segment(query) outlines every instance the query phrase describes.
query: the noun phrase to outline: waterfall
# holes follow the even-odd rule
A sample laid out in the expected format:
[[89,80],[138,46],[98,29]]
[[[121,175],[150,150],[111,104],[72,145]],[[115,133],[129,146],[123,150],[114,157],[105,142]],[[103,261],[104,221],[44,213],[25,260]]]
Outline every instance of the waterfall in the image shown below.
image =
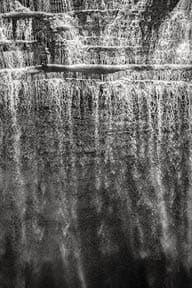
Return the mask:
[[[2,265],[0,273],[2,283],[10,281],[10,288],[37,287],[79,287],[84,288],[111,287],[182,287],[183,282],[178,284],[180,275],[191,281],[192,214],[191,179],[192,168],[191,109],[191,70],[141,70],[116,72],[110,75],[102,75],[95,73],[86,74],[82,72],[44,73],[27,73],[27,67],[41,65],[43,53],[48,49],[48,64],[143,64],[147,62],[153,64],[180,64],[187,65],[191,63],[191,1],[181,0],[157,25],[150,29],[154,1],[65,1],[25,1],[4,1],[0,5],[1,14],[0,21],[0,110],[0,202],[1,212],[0,261]],[[26,17],[13,18],[14,13],[24,13]],[[149,36],[151,42],[146,45]]]
[[[147,258],[151,255],[158,258],[161,250],[169,257],[175,259],[177,255],[175,241],[179,236],[173,225],[174,217],[172,209],[176,203],[174,199],[178,197],[174,182],[166,182],[166,173],[173,173],[175,157],[185,157],[179,154],[178,137],[178,129],[182,129],[180,120],[190,122],[190,106],[185,106],[181,111],[181,87],[164,87],[141,83],[136,85],[114,82],[112,86],[107,84],[101,90],[99,83],[89,82],[88,86],[57,78],[43,79],[37,78],[32,86],[29,86],[30,80],[22,80],[2,86],[2,103],[7,103],[4,110],[9,117],[3,127],[2,134],[13,131],[7,146],[6,157],[10,157],[10,163],[5,159],[6,170],[10,175],[13,187],[10,195],[14,195],[15,206],[22,224],[20,232],[20,245],[27,249],[23,256],[25,261],[38,261],[39,266],[43,258],[45,262],[58,258],[61,252],[67,275],[66,279],[73,282],[70,267],[72,267],[82,288],[87,287],[86,283],[89,276],[86,271],[87,267],[84,243],[87,232],[83,232],[84,218],[93,213],[97,220],[95,228],[99,252],[95,257],[110,257],[118,254],[121,247],[114,235],[116,229],[111,222],[113,218],[114,200],[123,212],[120,217],[126,241],[132,245],[135,257]],[[180,225],[188,225],[188,231],[185,249],[190,249],[190,185],[186,191],[189,201],[187,205],[187,224],[183,219]],[[174,176],[180,188],[184,185],[179,178],[183,168],[179,168]],[[32,211],[34,219],[25,220],[25,214]],[[41,258],[37,259],[38,251],[41,251]],[[93,253],[92,247],[86,246],[89,251]],[[93,224],[91,217],[88,226]],[[74,257],[73,264],[69,257]],[[32,240],[34,245],[29,244]]]

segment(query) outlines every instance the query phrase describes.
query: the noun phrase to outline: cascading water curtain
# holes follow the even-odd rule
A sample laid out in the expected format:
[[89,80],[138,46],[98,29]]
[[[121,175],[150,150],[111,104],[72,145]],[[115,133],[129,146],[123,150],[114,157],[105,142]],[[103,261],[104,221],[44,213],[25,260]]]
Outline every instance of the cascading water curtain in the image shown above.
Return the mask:
[[[33,82],[15,81],[5,89],[2,85],[1,100],[3,111],[1,133],[2,137],[1,154],[1,179],[2,202],[4,207],[12,207],[12,219],[3,214],[1,222],[6,221],[1,247],[2,255],[6,255],[6,239],[11,238],[12,248],[19,262],[15,277],[21,279],[23,267],[31,264],[33,276],[44,270],[44,262],[48,266],[54,263],[52,273],[74,286],[88,287],[100,283],[113,281],[112,270],[122,267],[122,271],[115,271],[115,275],[124,275],[128,268],[125,264],[127,260],[134,267],[136,261],[141,260],[153,259],[154,263],[165,256],[169,273],[173,273],[179,260],[189,269],[191,265],[190,247],[191,247],[190,184],[191,116],[191,96],[189,86],[165,86],[139,83],[135,85],[125,83],[109,86],[109,84],[101,84],[91,81],[90,85],[58,79],[37,79]],[[148,282],[154,284],[158,280],[148,268]],[[133,270],[129,270],[126,281],[130,281]],[[40,283],[46,279],[37,279]],[[52,282],[57,281],[53,276]]]
[[[1,257],[6,260],[1,275],[4,281],[8,281],[6,274],[6,261],[15,272],[12,276],[10,287],[42,287],[43,283],[47,283],[44,274],[48,273],[50,283],[65,283],[70,287],[94,287],[115,281],[120,285],[125,282],[130,284],[135,283],[139,263],[146,263],[146,276],[150,287],[155,287],[156,282],[172,279],[179,262],[189,270],[191,266],[191,198],[190,194],[191,182],[190,156],[191,152],[191,96],[189,84],[164,84],[139,82],[132,84],[125,81],[108,83],[92,81],[66,80],[59,78],[31,78],[14,81],[8,73],[1,83],[1,181],[0,185],[1,189],[2,216],[0,222],[2,227],[1,248]],[[160,273],[158,264],[165,261],[166,270]],[[153,269],[149,268],[153,260],[154,265]]]
[[[151,63],[168,64],[190,64],[191,27],[191,7],[186,0],[182,0],[169,17],[165,19],[159,29],[158,41],[150,53],[144,53],[143,47],[145,26],[141,27],[145,5],[149,8],[153,1],[91,1],[69,1],[65,0],[51,1],[28,1],[3,1],[0,5],[1,12],[16,11],[23,8],[54,13],[85,9],[86,16],[70,16],[64,15],[48,19],[1,19],[0,38],[1,67],[0,90],[0,246],[0,287],[5,288],[41,288],[45,287],[94,288],[102,287],[107,288],[171,288],[190,287],[192,282],[191,270],[192,266],[192,198],[191,194],[192,182],[192,135],[192,114],[191,75],[180,71],[175,72],[139,71],[117,73],[111,76],[90,75],[58,73],[27,75],[20,68],[40,64],[38,40],[48,47],[52,64],[102,64],[144,63],[151,56]],[[102,9],[93,16],[89,16],[89,9]],[[84,32],[77,30],[82,24],[85,28]],[[95,28],[96,24],[100,27],[92,32],[90,27]],[[97,15],[107,12],[107,17]],[[71,29],[65,31],[61,29],[66,26]],[[87,19],[94,22],[87,26]],[[11,49],[6,47],[8,41]],[[140,12],[136,13],[138,6]]]

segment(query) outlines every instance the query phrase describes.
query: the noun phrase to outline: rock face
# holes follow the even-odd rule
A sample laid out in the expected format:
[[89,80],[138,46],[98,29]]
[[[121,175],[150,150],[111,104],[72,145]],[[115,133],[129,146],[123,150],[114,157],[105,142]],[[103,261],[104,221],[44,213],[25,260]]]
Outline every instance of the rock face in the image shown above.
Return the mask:
[[[72,1],[64,0],[52,1],[34,0],[12,1],[0,2],[0,54],[0,230],[0,287],[5,288],[40,288],[44,287],[89,288],[133,288],[192,287],[192,249],[192,202],[191,189],[192,185],[191,92],[191,68],[183,69],[191,63],[191,4],[188,0],[176,1],[124,1]],[[164,65],[183,64],[180,70],[139,69],[103,75],[92,69],[90,74],[72,71],[32,74],[26,73],[28,67],[43,64],[45,68],[47,63],[68,65],[101,64],[115,65],[132,64]]]

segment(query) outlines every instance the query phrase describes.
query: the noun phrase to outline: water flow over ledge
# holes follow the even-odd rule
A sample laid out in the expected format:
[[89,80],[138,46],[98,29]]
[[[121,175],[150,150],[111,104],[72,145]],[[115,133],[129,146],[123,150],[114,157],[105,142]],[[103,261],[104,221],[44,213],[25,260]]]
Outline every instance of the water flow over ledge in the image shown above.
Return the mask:
[[[168,71],[137,71],[107,76],[95,76],[95,81],[82,74],[74,75],[52,73],[43,75],[14,77],[11,70],[39,63],[37,48],[24,51],[17,46],[11,51],[1,48],[1,68],[10,68],[1,74],[0,87],[0,200],[1,210],[0,225],[1,229],[0,244],[0,287],[5,288],[41,288],[45,287],[94,288],[98,287],[113,288],[170,288],[191,287],[192,281],[191,271],[192,267],[191,162],[191,74],[181,71],[172,72]],[[76,29],[62,31],[57,28],[57,19],[49,26],[48,34],[55,45],[59,37],[61,46],[47,44],[51,52],[50,62],[66,65],[81,63],[91,64],[143,64],[146,58],[149,64],[190,65],[191,54],[191,7],[187,0],[182,0],[162,23],[159,28],[158,36],[153,34],[157,29],[149,33],[154,44],[144,54],[130,48],[128,56],[125,51],[121,54],[116,50],[111,55],[108,51],[88,52],[84,44],[88,41],[99,41],[100,46],[128,45],[143,49],[144,42],[138,13],[127,13],[121,10],[114,21],[106,18],[107,23],[98,34],[90,35],[89,27],[85,28],[80,37]],[[4,20],[0,34],[0,41],[21,40],[34,41],[34,29],[37,25],[31,19],[25,20],[17,21],[17,30],[11,21]],[[34,8],[34,1],[30,1],[30,9],[50,11],[49,1],[39,1]],[[88,17],[80,17],[73,23],[86,26]],[[69,9],[69,1],[59,1],[64,11]],[[56,38],[51,36],[52,28],[60,31]],[[148,1],[138,1],[136,6],[141,4],[150,6]],[[65,15],[61,22],[73,21]],[[91,8],[85,0],[86,8]],[[27,1],[21,1],[25,6]],[[106,5],[105,1],[99,5]]]
[[[21,287],[43,287],[48,280],[55,287],[99,287],[112,287],[110,283],[117,281],[116,288],[126,284],[132,287],[142,287],[144,279],[149,287],[158,287],[156,283],[163,283],[177,277],[179,267],[185,267],[186,271],[191,270],[191,229],[190,198],[191,174],[190,169],[191,133],[191,93],[188,85],[171,86],[139,83],[135,84],[125,83],[120,87],[115,84],[100,84],[93,81],[88,85],[81,82],[73,82],[60,79],[38,80],[34,82],[17,81],[1,86],[1,191],[2,218],[1,256],[3,261],[1,276],[7,282],[6,269],[13,269],[11,287],[15,287],[15,283],[27,283]],[[141,280],[139,271],[143,266],[146,271]],[[154,270],[150,269],[154,262]],[[51,279],[46,280],[47,274]]]

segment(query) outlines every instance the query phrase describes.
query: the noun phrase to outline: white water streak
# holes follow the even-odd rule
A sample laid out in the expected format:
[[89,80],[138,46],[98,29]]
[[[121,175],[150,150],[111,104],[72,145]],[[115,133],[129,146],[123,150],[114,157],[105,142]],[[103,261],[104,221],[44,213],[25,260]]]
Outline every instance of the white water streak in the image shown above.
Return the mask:
[[17,208],[21,218],[22,228],[22,244],[24,244],[26,238],[25,233],[26,235],[25,228],[25,223],[23,219],[25,212],[25,196],[24,183],[23,176],[21,170],[21,156],[20,135],[21,137],[20,125],[18,124],[17,113],[17,109],[18,95],[20,88],[20,83],[18,82],[13,82],[13,80],[9,74],[8,77],[8,95],[10,103],[9,104],[12,119],[12,127],[14,132],[13,137],[13,152],[14,170],[14,174],[17,186],[16,188],[15,203],[17,206]]

